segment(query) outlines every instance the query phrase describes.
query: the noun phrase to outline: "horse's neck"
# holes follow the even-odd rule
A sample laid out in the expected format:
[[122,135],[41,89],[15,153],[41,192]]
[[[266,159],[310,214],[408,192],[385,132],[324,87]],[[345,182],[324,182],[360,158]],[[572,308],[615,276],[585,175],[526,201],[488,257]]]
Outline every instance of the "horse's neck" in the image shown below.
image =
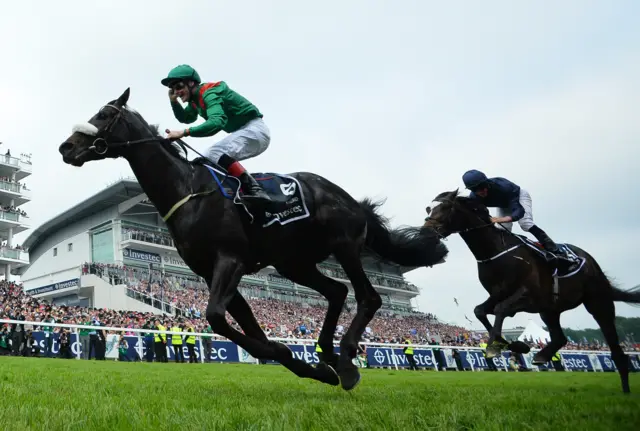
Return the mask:
[[159,143],[132,145],[124,156],[129,163],[139,183],[147,196],[161,214],[165,215],[176,203],[190,193],[190,186],[189,167],[187,163],[173,156]]
[[487,226],[487,227],[471,230],[460,234],[474,256],[478,260],[485,260],[493,257],[504,251],[507,243],[504,239],[500,230],[492,226]]

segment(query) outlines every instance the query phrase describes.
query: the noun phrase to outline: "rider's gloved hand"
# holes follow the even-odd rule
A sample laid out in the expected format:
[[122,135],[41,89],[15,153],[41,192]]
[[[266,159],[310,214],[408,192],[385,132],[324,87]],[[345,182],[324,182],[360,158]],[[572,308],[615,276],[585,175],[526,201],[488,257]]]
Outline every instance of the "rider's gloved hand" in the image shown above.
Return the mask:
[[174,91],[173,89],[169,89],[168,94],[171,102],[176,102],[178,97],[178,96]]

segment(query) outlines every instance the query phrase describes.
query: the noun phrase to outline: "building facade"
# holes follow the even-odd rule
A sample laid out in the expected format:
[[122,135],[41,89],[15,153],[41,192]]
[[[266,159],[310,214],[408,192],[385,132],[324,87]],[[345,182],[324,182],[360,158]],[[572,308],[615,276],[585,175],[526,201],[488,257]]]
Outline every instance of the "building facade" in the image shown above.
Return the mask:
[[17,271],[22,267],[29,264],[29,254],[25,251],[25,247],[17,243],[14,238],[16,234],[26,231],[30,228],[28,216],[21,206],[30,201],[31,197],[31,192],[24,183],[24,179],[32,174],[32,166],[28,157],[17,158],[12,156],[8,150],[5,155],[0,155],[0,278],[5,279],[10,279],[11,274]]

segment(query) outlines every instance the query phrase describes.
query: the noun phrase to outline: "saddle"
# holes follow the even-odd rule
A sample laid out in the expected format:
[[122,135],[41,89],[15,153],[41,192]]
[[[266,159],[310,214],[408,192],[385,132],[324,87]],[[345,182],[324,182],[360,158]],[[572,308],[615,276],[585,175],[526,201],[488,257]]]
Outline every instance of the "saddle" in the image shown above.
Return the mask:
[[561,253],[553,253],[545,249],[540,242],[534,241],[523,235],[513,233],[513,235],[521,241],[526,246],[533,250],[541,257],[552,267],[554,274],[561,278],[569,277],[580,271],[586,259],[577,255],[567,244],[557,244]]
[[250,207],[241,199],[242,191],[240,180],[230,175],[221,167],[205,157],[199,157],[192,160],[192,164],[206,167],[211,174],[214,188],[217,186],[223,196],[231,200],[237,205],[242,207],[252,223],[257,221],[264,228],[273,225],[283,226],[287,224],[308,218],[310,214],[301,185],[297,179],[288,175],[268,172],[264,173],[249,173],[249,175],[259,182],[263,189],[271,198],[271,202],[263,206]]

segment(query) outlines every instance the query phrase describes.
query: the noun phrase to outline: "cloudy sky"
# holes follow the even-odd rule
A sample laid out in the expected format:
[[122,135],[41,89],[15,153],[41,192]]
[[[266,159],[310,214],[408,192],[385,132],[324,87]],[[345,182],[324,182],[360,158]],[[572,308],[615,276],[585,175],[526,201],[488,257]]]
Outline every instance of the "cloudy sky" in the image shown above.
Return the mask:
[[[286,1],[91,2],[67,1],[53,2],[22,1],[3,4],[0,31],[3,65],[0,69],[0,140],[15,153],[32,152],[35,173],[26,180],[35,198],[26,208],[35,227],[132,171],[123,160],[92,163],[79,170],[63,163],[57,149],[76,122],[88,120],[99,107],[131,87],[130,104],[150,122],[172,129],[180,126],[171,113],[165,88],[158,83],[171,67],[184,62],[193,65],[205,80],[224,80],[262,109],[273,138],[268,152],[244,164],[250,170],[289,172],[305,169],[327,177],[357,197],[388,197],[384,210],[394,225],[422,223],[425,205],[438,193],[462,186],[461,173],[473,168],[510,179],[532,193],[535,221],[557,241],[574,243],[589,251],[623,288],[639,284],[637,251],[640,229],[636,171],[640,158],[637,102],[640,98],[640,29],[637,25],[640,4],[633,1],[460,2],[458,8],[434,1],[325,1],[321,3]],[[488,297],[478,281],[474,258],[458,236],[447,240],[451,252],[446,265],[410,272],[408,279],[423,289],[418,306],[449,321],[466,325],[465,314],[474,320],[473,307]],[[562,316],[564,326],[595,327],[592,317],[581,307]],[[640,317],[640,309],[617,305],[618,315]],[[532,315],[523,314],[506,321],[505,328],[526,323]],[[188,142],[200,149],[223,136],[207,140],[192,138]]]

